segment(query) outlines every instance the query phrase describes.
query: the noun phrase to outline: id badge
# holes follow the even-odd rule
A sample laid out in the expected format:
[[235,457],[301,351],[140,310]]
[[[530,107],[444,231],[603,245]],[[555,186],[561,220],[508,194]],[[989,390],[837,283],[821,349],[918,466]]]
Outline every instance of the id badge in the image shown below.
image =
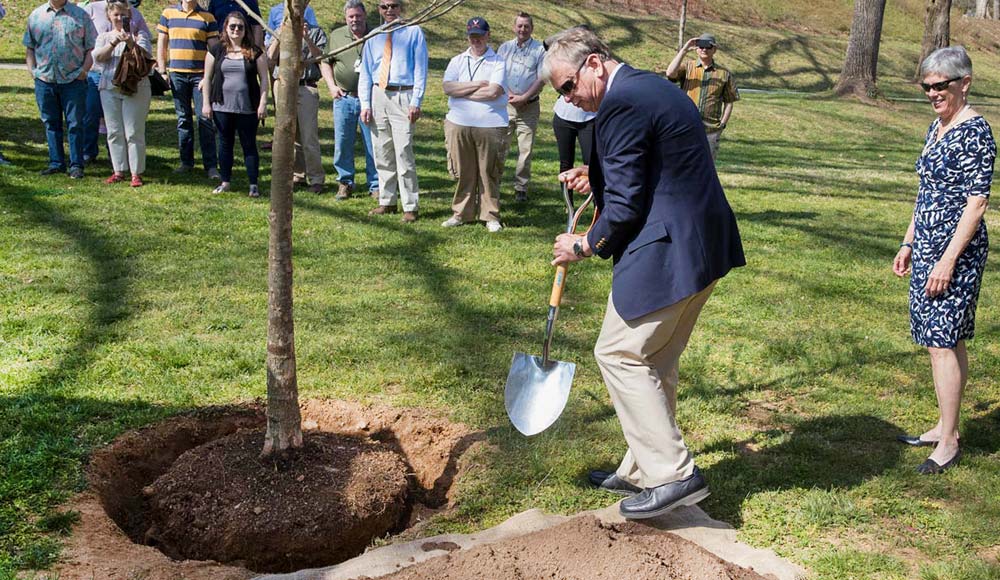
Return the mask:
[[361,70],[361,59],[362,58],[358,57],[355,62],[354,65],[354,72],[360,74]]

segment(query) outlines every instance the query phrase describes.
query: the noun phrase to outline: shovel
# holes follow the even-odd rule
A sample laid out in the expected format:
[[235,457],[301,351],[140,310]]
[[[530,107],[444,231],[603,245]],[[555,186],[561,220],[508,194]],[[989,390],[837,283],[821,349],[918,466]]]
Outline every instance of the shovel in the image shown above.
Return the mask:
[[[505,407],[512,424],[524,435],[529,436],[539,433],[553,424],[561,414],[567,402],[575,370],[575,363],[549,360],[549,349],[553,330],[565,284],[567,266],[563,264],[557,267],[550,298],[542,352],[542,357],[533,356],[518,352],[514,353],[510,370],[505,387]],[[580,217],[593,198],[592,193],[575,212],[568,187],[563,183],[562,192],[567,208],[567,233],[574,233]],[[598,217],[595,211],[594,220]]]

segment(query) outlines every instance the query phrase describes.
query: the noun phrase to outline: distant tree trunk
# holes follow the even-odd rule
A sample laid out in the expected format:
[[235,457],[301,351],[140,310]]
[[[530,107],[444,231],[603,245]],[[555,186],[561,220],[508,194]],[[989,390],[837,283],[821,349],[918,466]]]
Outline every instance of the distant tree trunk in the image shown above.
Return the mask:
[[985,18],[986,16],[988,5],[988,0],[976,0],[975,13],[975,18]]
[[993,0],[993,19],[1000,20],[1000,0]]
[[292,227],[294,147],[298,90],[302,67],[301,59],[302,25],[305,0],[285,0],[287,24],[280,32],[279,78],[274,84],[276,113],[272,155],[272,170],[269,224],[267,368],[267,430],[261,455],[265,457],[302,446],[301,415],[298,400],[293,315],[293,300]]
[[684,45],[686,41],[685,35],[687,4],[688,4],[687,0],[682,0],[680,7],[678,42],[678,50],[680,50]]
[[915,80],[920,81],[920,65],[929,54],[936,50],[950,45],[950,11],[953,0],[927,0],[926,5],[925,28],[921,46],[921,53],[917,63],[917,68],[914,76]]
[[880,39],[886,0],[855,0],[854,12],[844,65],[835,90],[838,95],[852,94],[863,99],[869,99],[877,97],[877,68]]

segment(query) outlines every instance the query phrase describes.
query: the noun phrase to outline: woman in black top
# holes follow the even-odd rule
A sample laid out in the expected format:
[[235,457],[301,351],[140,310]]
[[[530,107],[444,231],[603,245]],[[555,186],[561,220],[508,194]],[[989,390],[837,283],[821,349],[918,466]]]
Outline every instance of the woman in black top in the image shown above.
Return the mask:
[[204,94],[207,86],[210,98],[204,101],[202,114],[207,118],[213,118],[220,137],[219,159],[222,182],[212,193],[229,192],[231,183],[235,137],[238,133],[245,159],[245,164],[249,182],[249,197],[259,197],[258,180],[259,160],[256,142],[257,123],[266,117],[268,79],[266,55],[254,45],[247,33],[247,22],[242,13],[234,11],[227,16],[221,32],[221,42],[210,50],[206,57],[205,72],[202,89]]

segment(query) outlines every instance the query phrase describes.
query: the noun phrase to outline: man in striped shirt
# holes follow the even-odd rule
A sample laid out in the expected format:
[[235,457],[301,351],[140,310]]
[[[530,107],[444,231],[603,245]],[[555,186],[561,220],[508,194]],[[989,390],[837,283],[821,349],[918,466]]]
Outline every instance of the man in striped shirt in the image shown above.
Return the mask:
[[201,116],[203,96],[199,86],[204,74],[204,63],[208,49],[218,43],[219,27],[213,15],[198,6],[197,0],[183,0],[177,5],[168,7],[163,11],[158,26],[157,69],[170,83],[175,107],[181,164],[174,172],[185,173],[192,171],[194,166],[194,141],[193,118],[197,113],[199,139],[203,165],[209,177],[215,180],[221,180],[217,167],[217,154],[214,125],[211,120]]
[[[726,127],[732,111],[734,102],[740,98],[732,75],[729,70],[715,63],[714,58],[717,48],[716,38],[709,34],[703,34],[699,37],[691,39],[682,47],[667,68],[666,75],[669,80],[677,82],[698,107],[703,119],[710,146],[713,162],[716,158],[722,132]],[[698,59],[686,62],[682,68],[681,63],[686,53],[696,48]]]

